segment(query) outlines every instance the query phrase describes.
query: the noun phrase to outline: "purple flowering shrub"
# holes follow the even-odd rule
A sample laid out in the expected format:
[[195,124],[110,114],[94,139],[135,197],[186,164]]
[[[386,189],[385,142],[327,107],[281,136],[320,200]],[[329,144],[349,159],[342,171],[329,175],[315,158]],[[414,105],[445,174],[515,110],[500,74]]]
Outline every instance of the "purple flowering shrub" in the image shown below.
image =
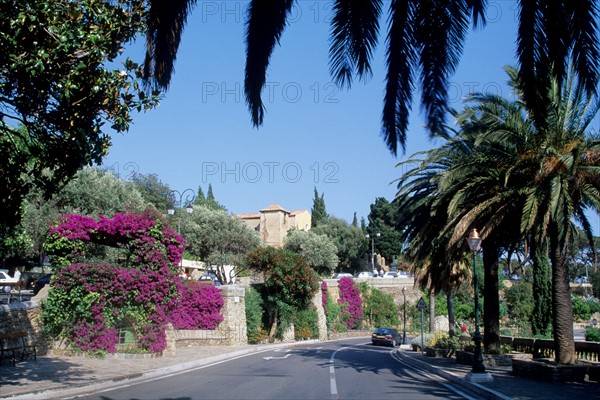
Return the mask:
[[[222,318],[218,313],[223,302],[220,293],[209,292],[200,294],[195,291],[184,290],[178,275],[178,265],[183,253],[183,239],[169,228],[157,213],[145,212],[138,214],[116,214],[111,219],[100,216],[99,220],[75,214],[61,216],[55,226],[50,229],[46,249],[56,263],[58,269],[53,277],[48,299],[43,305],[44,330],[49,336],[66,338],[79,350],[93,352],[115,352],[118,341],[117,327],[122,326],[132,328],[142,349],[152,352],[160,352],[166,348],[165,328],[170,319],[176,319],[181,322],[185,314],[197,326],[215,327]],[[107,264],[86,264],[79,262],[83,260],[85,245],[89,242],[126,248],[130,251],[128,267]],[[190,300],[196,307],[190,306],[185,300]],[[197,307],[208,307],[201,310]]]
[[205,329],[214,330],[223,319],[220,313],[224,303],[222,296],[218,288],[212,285],[206,285],[195,283],[191,283],[183,286],[182,295],[179,300],[178,307],[171,313],[171,321],[175,329]]
[[360,296],[360,291],[351,278],[341,278],[338,282],[340,294],[338,302],[342,307],[342,319],[345,323],[348,329],[355,329],[359,327],[364,317],[362,309],[362,299]]

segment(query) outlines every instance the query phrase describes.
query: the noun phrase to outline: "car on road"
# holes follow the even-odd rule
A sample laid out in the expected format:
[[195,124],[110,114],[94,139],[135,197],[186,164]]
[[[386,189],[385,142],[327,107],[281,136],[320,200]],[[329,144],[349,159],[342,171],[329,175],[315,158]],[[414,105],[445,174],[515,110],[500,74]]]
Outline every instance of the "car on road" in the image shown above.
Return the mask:
[[582,284],[584,283],[588,283],[588,277],[586,276],[581,276],[576,279],[576,283]]
[[371,341],[373,345],[385,345],[389,346],[394,347],[402,343],[402,339],[400,333],[396,329],[392,328],[385,328],[381,327],[383,328],[378,328],[373,332],[371,337]]
[[385,278],[397,278],[399,276],[398,273],[399,272],[387,271],[389,272],[385,272],[383,276]]

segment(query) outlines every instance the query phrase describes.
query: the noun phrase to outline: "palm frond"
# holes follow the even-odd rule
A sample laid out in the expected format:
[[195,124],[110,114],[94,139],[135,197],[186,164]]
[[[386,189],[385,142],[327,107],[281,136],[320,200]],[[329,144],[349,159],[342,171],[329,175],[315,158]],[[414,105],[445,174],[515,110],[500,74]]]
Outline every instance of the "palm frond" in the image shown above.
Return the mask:
[[404,152],[405,147],[409,113],[412,103],[413,88],[412,84],[414,67],[417,59],[416,54],[414,24],[416,5],[414,0],[392,0],[390,7],[389,22],[389,28],[387,38],[386,63],[387,67],[386,82],[382,120],[382,134],[389,150],[396,156],[399,144]]
[[182,33],[190,11],[196,3],[196,0],[176,0],[168,2],[160,0],[151,0],[146,20],[146,49],[144,65],[144,74],[143,78],[146,85],[156,89],[168,89],[172,76]]
[[263,122],[265,108],[260,94],[266,82],[266,73],[274,47],[278,43],[286,25],[287,18],[292,8],[294,0],[252,0],[248,9],[248,17],[246,29],[246,58],[245,79],[244,83],[246,102],[251,113],[251,119],[254,126],[259,126]]
[[330,72],[337,84],[342,87],[350,87],[355,69],[360,78],[366,79],[371,76],[371,68],[370,63],[373,50],[377,43],[379,32],[379,20],[382,8],[382,0],[359,1],[345,0],[338,0],[334,3],[333,10],[334,15],[331,23],[330,44],[329,56],[330,60]]

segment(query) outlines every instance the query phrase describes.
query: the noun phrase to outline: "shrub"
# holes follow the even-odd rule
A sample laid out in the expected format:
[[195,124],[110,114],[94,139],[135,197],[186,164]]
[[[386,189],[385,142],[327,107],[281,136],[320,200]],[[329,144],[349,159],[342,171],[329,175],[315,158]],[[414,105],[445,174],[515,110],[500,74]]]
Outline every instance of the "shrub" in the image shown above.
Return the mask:
[[585,299],[581,296],[576,295],[572,295],[573,315],[575,320],[583,321],[591,319],[592,310],[591,312],[590,302]]
[[[431,333],[424,333],[422,337],[423,339],[423,346],[425,347],[429,347],[434,345],[435,341],[435,335]],[[421,345],[421,335],[419,335],[412,339],[411,344],[416,345],[420,347]]]
[[600,342],[600,329],[592,327],[590,327],[586,329],[585,334],[585,340],[588,341],[596,342]]
[[394,302],[392,295],[385,293],[378,289],[372,288],[369,294],[365,297],[364,306],[365,311],[369,317],[372,324],[377,327],[393,327],[398,326],[400,322],[398,318],[398,308]]
[[333,333],[346,332],[347,328],[346,324],[342,323],[341,318],[341,306],[337,303],[328,298],[326,305],[326,318],[327,328],[329,333]]
[[298,310],[294,318],[295,338],[297,340],[304,340],[314,338],[318,338],[319,334],[318,329],[318,317],[316,309],[312,305],[305,309]]
[[251,287],[247,287],[245,295],[245,307],[248,343],[254,344],[262,342],[265,338],[266,332],[262,327],[263,311],[262,307],[263,303],[262,297],[258,291]]
[[175,310],[171,314],[171,321],[175,329],[203,329],[214,330],[223,319],[220,313],[224,303],[221,293],[217,287],[210,285],[204,285],[194,282],[183,286],[182,289],[180,299]]
[[360,327],[364,316],[362,309],[362,300],[360,296],[360,291],[351,278],[341,278],[338,282],[340,293],[340,297],[338,301],[342,306],[342,321],[345,322],[348,329],[355,329]]
[[[183,239],[168,228],[159,214],[149,211],[140,214],[118,213],[109,219],[101,216],[98,220],[85,216],[73,214],[60,217],[55,226],[50,228],[46,248],[57,269],[52,281],[49,296],[42,309],[45,334],[66,339],[77,349],[95,353],[114,352],[118,338],[115,327],[125,325],[131,328],[143,349],[152,352],[158,352],[166,348],[165,328],[171,312],[175,310],[180,296],[181,283],[177,276],[178,270],[177,265],[182,255]],[[84,264],[86,247],[90,243],[129,249],[126,266],[105,264]]]

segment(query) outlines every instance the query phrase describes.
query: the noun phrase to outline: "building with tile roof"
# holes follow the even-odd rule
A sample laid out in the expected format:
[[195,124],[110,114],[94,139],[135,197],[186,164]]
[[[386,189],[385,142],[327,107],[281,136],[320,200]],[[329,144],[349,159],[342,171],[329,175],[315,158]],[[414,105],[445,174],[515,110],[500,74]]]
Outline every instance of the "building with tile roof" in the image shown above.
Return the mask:
[[257,213],[235,215],[258,233],[262,242],[267,245],[275,247],[282,247],[288,232],[293,229],[308,231],[311,227],[311,214],[306,210],[302,210],[288,211],[275,202],[269,206],[261,210]]

